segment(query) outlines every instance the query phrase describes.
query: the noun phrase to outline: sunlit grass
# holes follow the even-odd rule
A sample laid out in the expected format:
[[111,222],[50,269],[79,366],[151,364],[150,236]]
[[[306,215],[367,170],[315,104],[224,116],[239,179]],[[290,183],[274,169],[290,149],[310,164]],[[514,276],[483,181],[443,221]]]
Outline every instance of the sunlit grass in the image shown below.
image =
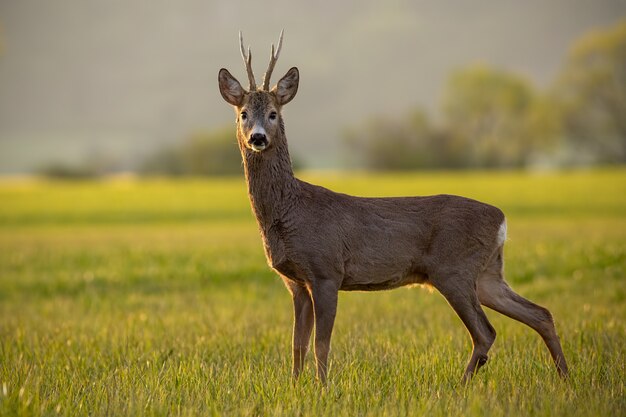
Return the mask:
[[0,190],[0,415],[281,415],[378,416],[413,415],[574,416],[623,415],[626,409],[626,286],[626,170],[609,170],[542,175],[473,173],[411,174],[375,176],[308,174],[304,177],[340,191],[363,195],[402,195],[446,192],[466,195],[502,206],[509,218],[509,239],[506,250],[508,280],[521,293],[553,311],[572,373],[569,382],[559,380],[540,337],[525,326],[488,311],[498,335],[487,365],[467,388],[457,385],[470,351],[470,341],[461,323],[439,294],[415,288],[373,293],[341,293],[333,346],[330,384],[325,390],[314,382],[311,357],[302,379],[294,386],[289,379],[291,316],[291,298],[266,264],[241,179],[223,180],[56,182],[2,182]]

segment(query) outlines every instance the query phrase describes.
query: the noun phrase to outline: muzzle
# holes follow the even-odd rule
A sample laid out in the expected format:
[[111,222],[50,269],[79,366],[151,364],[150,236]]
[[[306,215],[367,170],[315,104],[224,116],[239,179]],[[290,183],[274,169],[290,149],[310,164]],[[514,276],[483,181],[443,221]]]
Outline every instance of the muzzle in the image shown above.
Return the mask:
[[250,136],[250,138],[248,141],[248,145],[255,151],[260,152],[264,150],[268,145],[269,143],[265,134],[261,133],[255,133]]

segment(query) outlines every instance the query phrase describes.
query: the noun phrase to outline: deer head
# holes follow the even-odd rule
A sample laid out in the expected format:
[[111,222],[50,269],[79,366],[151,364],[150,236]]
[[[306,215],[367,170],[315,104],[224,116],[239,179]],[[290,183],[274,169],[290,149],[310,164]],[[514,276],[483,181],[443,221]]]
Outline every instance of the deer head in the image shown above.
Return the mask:
[[247,149],[257,152],[262,152],[272,147],[279,138],[284,138],[283,125],[281,113],[282,106],[291,101],[295,96],[298,88],[299,74],[297,67],[292,67],[278,82],[273,88],[269,88],[270,78],[280,53],[283,35],[281,30],[277,50],[272,43],[270,62],[264,77],[262,88],[257,88],[251,65],[251,52],[249,47],[246,54],[241,33],[239,34],[241,54],[245,64],[249,81],[249,87],[246,91],[236,78],[232,76],[228,70],[223,68],[219,71],[218,78],[220,92],[225,101],[234,106],[237,117],[237,136],[241,149]]

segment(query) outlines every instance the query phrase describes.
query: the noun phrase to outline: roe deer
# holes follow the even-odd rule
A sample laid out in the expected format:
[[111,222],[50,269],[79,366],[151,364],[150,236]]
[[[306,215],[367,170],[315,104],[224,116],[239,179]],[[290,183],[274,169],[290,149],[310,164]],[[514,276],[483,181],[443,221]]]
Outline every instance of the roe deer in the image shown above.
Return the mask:
[[312,330],[315,324],[314,348],[317,376],[324,384],[327,376],[327,363],[339,290],[386,290],[410,284],[430,284],[442,294],[461,319],[472,337],[473,351],[463,376],[465,382],[487,361],[487,354],[497,335],[482,309],[481,304],[528,325],[540,334],[549,350],[560,375],[566,377],[568,369],[550,312],[515,293],[503,279],[503,246],[506,239],[506,222],[502,211],[496,207],[460,196],[446,195],[388,198],[363,198],[338,193],[294,178],[280,109],[295,97],[299,82],[299,71],[295,66],[270,90],[270,78],[281,49],[283,32],[276,48],[272,45],[270,63],[261,88],[257,88],[252,70],[250,48],[246,54],[240,32],[240,46],[249,81],[248,91],[224,68],[219,71],[218,79],[221,96],[235,109],[237,139],[242,157],[250,202],[260,230],[268,263],[280,276],[293,297],[294,314],[293,337],[293,377],[297,378],[302,369]]

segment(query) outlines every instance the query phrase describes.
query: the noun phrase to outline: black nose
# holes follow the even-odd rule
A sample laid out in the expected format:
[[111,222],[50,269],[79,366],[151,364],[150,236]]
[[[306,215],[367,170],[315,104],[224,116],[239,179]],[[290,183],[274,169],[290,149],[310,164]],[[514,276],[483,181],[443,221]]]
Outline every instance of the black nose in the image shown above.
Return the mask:
[[249,144],[260,146],[267,145],[267,139],[265,134],[259,133],[255,133],[250,136]]

